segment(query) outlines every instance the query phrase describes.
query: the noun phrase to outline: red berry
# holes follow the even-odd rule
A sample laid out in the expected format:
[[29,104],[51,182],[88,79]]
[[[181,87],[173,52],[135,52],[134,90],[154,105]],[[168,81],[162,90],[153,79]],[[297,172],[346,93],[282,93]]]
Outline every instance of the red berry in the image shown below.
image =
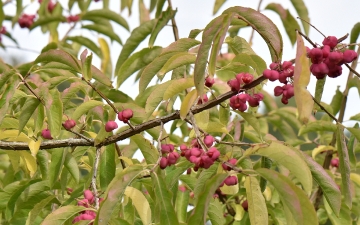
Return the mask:
[[254,78],[252,74],[246,73],[242,76],[242,81],[246,84],[247,84],[253,81],[253,77]]
[[240,89],[240,84],[238,80],[236,79],[232,79],[227,82],[229,86],[230,86],[232,91],[239,91]]
[[257,98],[251,97],[250,97],[248,101],[248,102],[251,107],[255,107],[259,106],[259,100]]
[[90,207],[89,200],[87,199],[81,199],[83,200],[79,200],[77,204],[79,206],[83,206],[87,208]]
[[35,17],[36,17],[35,15],[23,14],[22,14],[18,20],[19,26],[22,28],[29,28],[34,22]]
[[110,132],[117,128],[118,128],[118,126],[116,122],[111,120],[107,122],[105,126],[105,130],[108,132]]
[[202,157],[201,155],[202,164],[203,168],[208,169],[212,164],[213,166],[214,160],[207,155],[203,155]]
[[356,52],[352,50],[345,50],[343,54],[343,59],[344,63],[350,63],[355,60],[358,56]]
[[53,139],[51,135],[51,133],[49,129],[46,129],[42,130],[41,134],[44,139],[51,139],[49,140]]
[[330,46],[326,45],[325,44],[322,48],[323,56],[323,58],[327,58],[330,52]]
[[319,48],[314,48],[310,50],[308,54],[309,58],[310,58],[312,63],[318,63],[322,62],[323,58],[323,53],[321,49]]
[[243,203],[242,201],[242,206],[246,212],[247,210],[248,212],[248,202],[246,199]]
[[88,200],[91,205],[94,201],[95,200],[94,197],[93,193],[89,190],[88,189],[84,191],[84,198]]
[[76,22],[80,20],[80,16],[78,15],[71,15],[66,18],[66,19],[68,23],[75,22]]
[[282,99],[281,100],[282,103],[286,105],[287,103],[288,105],[288,98],[285,98],[287,97],[283,95]]
[[7,33],[6,28],[7,27],[2,26],[0,30],[0,34],[6,34]]
[[248,101],[249,97],[249,95],[247,94],[243,94],[245,93],[237,95],[238,100],[244,103],[246,103]]
[[325,38],[322,43],[323,45],[327,45],[332,49],[337,45],[338,41],[338,39],[334,36],[329,36]]
[[163,154],[169,153],[173,151],[174,151],[174,146],[171,144],[161,144],[161,150]]
[[224,183],[228,186],[232,186],[237,184],[238,182],[237,176],[228,176],[224,181]]
[[343,59],[343,54],[342,52],[334,51],[335,52],[330,52],[329,57],[328,55],[329,62],[334,63],[332,64],[337,64],[341,62]]
[[57,4],[58,3],[54,3],[54,2],[50,0],[48,3],[47,8],[50,13],[52,13]]
[[159,164],[159,165],[161,169],[165,169],[167,167],[168,163],[168,159],[165,157],[161,157]]
[[321,64],[312,64],[310,68],[311,73],[317,77],[317,79],[323,79],[329,71],[327,64],[323,63],[319,63]]
[[240,103],[239,107],[237,109],[242,112],[246,111],[247,109],[247,107],[246,103]]
[[179,191],[184,192],[188,189],[183,185],[180,185],[178,188]]
[[[233,165],[236,165],[237,161],[235,158],[231,158],[233,159],[228,160],[228,164],[229,163]],[[231,167],[230,167],[224,163],[223,162],[222,166],[224,170],[226,170],[230,171],[231,169]]]
[[128,120],[130,120],[133,116],[133,111],[130,109],[126,109],[122,111],[123,113],[123,117],[127,119]]
[[334,167],[338,168],[339,166],[339,159],[337,158],[333,158],[330,163],[332,167]]
[[279,86],[276,86],[274,89],[274,94],[275,96],[279,96],[282,95],[283,91],[283,88]]
[[204,137],[204,142],[207,147],[211,147],[213,144],[215,140],[213,136],[209,135],[208,135]]
[[279,68],[279,63],[272,62],[269,67],[271,70],[278,70]]
[[214,78],[208,76],[205,80],[205,86],[210,87],[208,88],[212,87],[215,82]]
[[289,61],[284,61],[282,64],[282,69],[285,70],[289,69],[292,65],[293,63]]
[[197,157],[199,157],[202,153],[201,149],[197,148],[195,148],[195,147],[190,150],[191,151],[191,155]]
[[293,85],[289,84],[285,85],[284,85],[283,89],[284,87],[283,95],[288,99],[289,99],[294,96],[294,89]]
[[213,161],[217,160],[220,155],[220,152],[216,149],[218,148],[212,147],[208,150],[207,154]]
[[67,120],[62,124],[65,129],[68,130],[73,129],[71,128],[75,127],[76,123],[74,120],[70,119]]
[[206,94],[203,94],[203,96],[199,98],[198,103],[198,104],[202,104],[206,102],[208,102],[208,98]]

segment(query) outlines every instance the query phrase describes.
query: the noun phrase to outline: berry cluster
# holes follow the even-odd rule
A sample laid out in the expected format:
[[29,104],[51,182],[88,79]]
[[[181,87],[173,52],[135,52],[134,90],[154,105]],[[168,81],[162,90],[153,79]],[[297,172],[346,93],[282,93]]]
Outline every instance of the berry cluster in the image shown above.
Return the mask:
[[[84,199],[80,200],[78,200],[78,206],[82,206],[87,208],[91,208],[95,202],[95,197],[91,191],[89,190],[85,190],[84,193]],[[76,216],[73,220],[72,222],[73,224],[82,220],[92,220],[96,218],[96,212],[95,212],[91,210],[86,210],[82,212],[81,211],[80,215]],[[99,202],[103,202],[103,198],[99,198]]]
[[234,176],[229,176],[221,183],[219,187],[223,187],[224,183],[225,184],[228,186],[232,186],[238,184],[238,179],[236,175]]
[[202,104],[206,102],[208,102],[208,98],[206,94],[203,94],[203,96],[199,98],[197,105],[198,104]]
[[353,50],[347,49],[343,52],[335,48],[338,43],[338,39],[334,36],[328,36],[322,41],[323,46],[320,48],[307,49],[307,55],[311,60],[312,64],[310,70],[314,76],[318,79],[323,79],[327,75],[332,78],[339,77],[342,73],[342,69],[341,65],[345,63],[350,63],[358,57],[357,53]]
[[[233,158],[231,160],[230,158],[227,162],[232,165],[235,166],[237,162],[237,159]],[[222,165],[223,169],[229,171],[233,169],[224,163]]]
[[230,86],[232,91],[240,91],[241,86],[244,86],[242,85],[247,84],[253,81],[253,75],[248,73],[240,73],[236,75],[236,78],[232,79],[227,82],[229,86]]
[[165,169],[168,165],[169,166],[176,164],[177,161],[180,156],[178,153],[179,152],[174,151],[174,146],[171,144],[161,144],[161,148],[162,156],[160,160],[159,165],[161,169]]
[[289,99],[294,96],[294,88],[292,84],[286,84],[282,86],[276,86],[274,89],[274,94],[275,96],[279,96],[282,95],[281,103],[282,102],[284,104],[288,104],[288,99]]
[[[119,112],[118,113],[118,119],[123,122],[126,123],[130,122],[129,121],[133,116],[133,111],[130,109],[125,109]],[[108,132],[114,131],[113,130],[118,128],[118,126],[116,122],[112,120],[110,120],[106,123],[105,128],[105,130]]]
[[207,152],[203,149],[202,150],[201,146],[195,138],[192,142],[192,146],[193,147],[189,148],[184,144],[180,145],[181,155],[185,157],[186,159],[195,164],[194,169],[196,172],[199,168],[203,168],[207,169],[217,160],[220,155],[220,152],[215,147],[211,147],[213,144],[215,140],[211,135],[208,135],[204,137],[204,144],[209,148]]
[[20,27],[23,28],[30,28],[33,23],[34,23],[34,18],[35,20],[36,15],[23,14],[19,17],[18,22]]
[[80,17],[79,15],[71,15],[67,17],[66,18],[66,19],[68,23],[75,22],[79,21]]
[[246,102],[248,102],[251,107],[255,107],[259,106],[260,101],[262,101],[264,96],[260,93],[255,94],[251,96],[251,95],[244,93],[243,94],[239,94],[231,97],[230,100],[230,105],[233,109],[237,110],[236,109],[243,112],[247,109],[247,105]]

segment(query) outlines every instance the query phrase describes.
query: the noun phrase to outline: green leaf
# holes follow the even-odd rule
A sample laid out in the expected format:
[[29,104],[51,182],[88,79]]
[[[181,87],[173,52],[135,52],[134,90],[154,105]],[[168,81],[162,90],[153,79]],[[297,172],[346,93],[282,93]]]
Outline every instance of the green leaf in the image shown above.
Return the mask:
[[[349,131],[353,134],[350,137],[350,138],[347,144],[348,149],[349,153],[349,159],[351,164],[351,168],[352,166],[355,167],[356,165],[356,163],[357,159],[355,155],[355,146],[360,139],[360,132],[358,132],[359,130],[359,125],[357,122],[351,130],[355,131],[353,132]],[[357,135],[355,135],[352,133],[357,133]],[[357,141],[354,140],[356,139]]]
[[92,76],[95,80],[107,86],[112,88],[112,83],[109,78],[110,77],[108,77],[97,68],[95,66],[91,66],[91,70]]
[[126,188],[124,194],[132,200],[132,204],[134,205],[143,224],[151,224],[151,211],[149,203],[143,193],[137,189],[129,186],[127,187]]
[[296,222],[300,225],[318,225],[318,221],[316,213],[314,208],[308,197],[303,190],[298,187],[288,178],[283,175],[272,170],[267,169],[263,168],[260,168],[256,170],[259,174],[270,182],[278,192],[280,196],[280,198],[284,205],[288,208]]
[[96,17],[105,18],[109,20],[111,20],[115,22],[123,27],[127,30],[129,30],[129,26],[126,20],[119,14],[111,10],[107,9],[97,9],[99,10],[95,10],[87,11],[81,18],[82,20],[86,20],[90,18]]
[[126,187],[130,185],[136,177],[140,175],[143,171],[143,167],[139,165],[131,165],[126,168],[122,171],[116,175],[109,185],[105,193],[105,198],[101,205],[94,223],[98,225],[100,220],[104,224],[108,224],[111,218],[111,216],[117,205],[122,201],[123,197]]
[[42,212],[43,212],[44,208],[49,204],[57,198],[53,195],[42,200],[34,206],[31,210],[28,215],[29,215],[26,221],[26,225],[36,224],[35,223],[36,219],[38,215]]
[[195,206],[188,221],[188,224],[203,224],[206,222],[205,220],[207,213],[208,215],[208,210],[210,203],[210,201],[213,197],[213,195],[219,186],[225,179],[228,175],[225,173],[220,173],[222,174],[217,174],[208,179],[197,199],[195,199]]
[[262,136],[260,128],[260,124],[258,120],[255,116],[250,113],[241,112],[239,111],[235,111],[242,116],[245,120],[246,121],[248,122],[250,126],[252,126],[254,130],[258,133],[259,137],[261,138]]
[[158,151],[156,149],[151,143],[149,140],[145,139],[142,135],[138,134],[135,135],[130,138],[130,139],[136,143],[141,151],[145,159],[147,164],[154,164],[157,162],[159,155]]
[[204,89],[205,72],[208,61],[207,62],[210,49],[212,45],[213,40],[215,37],[218,31],[222,26],[224,19],[228,17],[226,15],[222,15],[212,20],[205,28],[203,32],[202,41],[199,48],[198,53],[195,64],[194,73],[194,83],[200,97],[201,96],[203,95]]
[[[355,43],[356,43],[357,40],[360,33],[360,22],[359,22],[355,24],[352,29],[350,35],[350,44]],[[350,45],[349,48],[350,49],[354,50],[355,49],[355,45]]]
[[157,218],[157,222],[161,222],[158,224],[162,225],[175,224],[173,225],[179,224],[174,208],[172,204],[172,194],[167,187],[162,176],[157,173],[153,172],[151,175],[153,185],[155,193],[156,199],[155,207],[157,212],[158,212]]
[[349,127],[345,128],[360,142],[360,132],[359,128],[347,128]]
[[84,114],[85,114],[95,107],[104,105],[103,104],[103,102],[98,101],[94,100],[90,100],[86,102],[85,102],[78,106],[72,115],[71,118],[76,121]]
[[102,57],[101,51],[99,47],[90,39],[82,36],[71,36],[66,38],[66,40],[69,40],[75,42],[88,48],[92,51],[97,55],[100,57]]
[[290,40],[292,45],[294,45],[296,41],[296,30],[300,30],[300,27],[296,20],[291,14],[289,10],[285,10],[281,4],[274,3],[270,3],[264,8],[271,10],[275,12],[279,15],[281,19],[287,34]]
[[268,214],[265,200],[263,196],[260,188],[259,183],[256,177],[248,176],[247,176],[245,180],[245,181],[244,185],[246,189],[246,193],[248,204],[248,210],[250,218],[251,224],[268,224]]
[[95,31],[109,37],[112,41],[117,41],[121,46],[122,44],[122,42],[118,35],[113,31],[112,27],[107,26],[99,24],[89,24],[87,25],[83,25],[82,28]]
[[78,182],[79,184],[80,177],[80,173],[78,165],[75,159],[70,152],[67,152],[66,155],[64,163],[65,168],[67,169],[77,184]]
[[312,178],[311,173],[306,163],[302,157],[298,155],[297,150],[290,147],[281,142],[277,141],[273,141],[268,145],[264,144],[260,144],[254,147],[247,149],[244,154],[240,160],[251,155],[259,155],[267,157],[290,170],[290,171],[299,181],[302,185],[305,191],[310,193],[312,190]]
[[226,220],[224,216],[224,205],[221,203],[220,203],[219,199],[215,198],[215,199],[211,201],[209,207],[208,211],[208,215],[212,225],[221,225],[226,224]]
[[278,29],[272,21],[268,18],[259,12],[253,9],[237,6],[228,9],[223,12],[223,14],[236,13],[238,18],[243,21],[249,24],[254,30],[258,32],[268,45],[271,56],[273,62],[281,61],[283,49],[283,43],[281,35]]
[[341,184],[341,189],[344,196],[344,202],[350,209],[352,206],[352,201],[350,185],[350,169],[349,158],[346,144],[345,139],[344,131],[340,124],[337,127],[336,143],[337,141],[337,150],[339,158],[339,169],[341,176],[342,186]]
[[[189,191],[185,190],[185,191],[178,190],[177,193],[175,205],[175,211],[178,219],[180,223],[186,223],[187,219],[187,211],[189,203],[189,197],[190,199]],[[211,209],[211,206],[210,207]]]
[[[316,98],[317,102],[321,102],[321,100],[323,92],[326,79],[326,77],[323,79],[318,79],[316,83],[315,96],[315,100]],[[314,106],[314,110],[320,110],[320,108],[316,103]]]
[[254,70],[255,70],[256,74],[262,74],[262,73],[267,67],[265,61],[260,57],[256,55],[247,54],[243,53],[239,53],[233,60],[233,62],[239,62],[243,64],[251,66]]
[[165,92],[171,83],[173,83],[171,80],[164,83],[154,86],[148,88],[145,92],[146,93],[148,89],[152,91],[151,92],[146,100],[145,111],[148,117],[149,116],[154,112],[154,111],[162,100]]
[[68,206],[63,206],[59,208],[51,213],[45,218],[41,224],[44,225],[61,225],[71,218],[72,218],[77,214],[88,209],[82,206],[66,205]]
[[172,43],[167,47],[162,50],[161,55],[161,56],[165,55],[169,53],[181,52],[188,51],[189,49],[198,45],[202,42],[199,41],[191,38],[180,38],[180,39]]
[[251,46],[244,38],[237,36],[233,37],[226,37],[225,41],[229,46],[236,56],[237,55],[241,53],[242,53],[250,55],[256,55],[256,54],[251,47]]
[[163,76],[164,75],[168,72],[177,68],[184,65],[192,64],[194,63],[196,59],[196,55],[186,52],[181,52],[176,54],[175,54],[169,58],[168,59],[159,72],[158,71],[159,76]]
[[313,177],[316,182],[320,187],[326,199],[335,215],[339,216],[339,214],[341,206],[341,193],[336,183],[323,168],[321,165],[320,165],[309,156],[303,152],[304,158],[308,165],[311,171]]
[[66,149],[64,148],[57,148],[59,149],[55,149],[51,150],[51,162],[49,166],[49,174],[48,176],[50,188],[52,188],[58,179],[59,176],[66,157]]
[[45,52],[41,54],[35,59],[34,63],[41,63],[58,62],[64,64],[68,66],[77,72],[81,73],[81,67],[77,60],[72,56],[68,53],[62,50],[55,50],[51,49],[51,50]]
[[[206,182],[210,180],[211,178],[215,176],[218,166],[218,164],[216,163],[206,170],[201,171],[200,175],[195,180],[195,186],[193,189],[194,195],[194,197],[196,200],[199,196],[201,192],[203,192],[206,187]],[[215,193],[214,191],[213,193]]]
[[339,215],[334,214],[329,205],[327,201],[324,198],[324,203],[326,212],[331,222],[331,224],[336,225],[345,225],[352,224],[353,220],[351,216],[351,211],[347,206],[343,205],[342,206]]
[[353,120],[360,121],[360,113],[357,114],[350,117],[350,120]]
[[175,81],[171,83],[166,90],[163,96],[163,100],[167,100],[178,94],[186,89],[194,86],[194,81],[192,77],[188,78],[183,78],[176,80],[172,80]]
[[326,131],[331,132],[335,132],[336,130],[336,125],[331,122],[327,121],[312,121],[307,124],[302,126],[299,131],[299,133],[298,135],[300,136],[307,133],[312,132],[322,132]]
[[178,10],[172,10],[171,6],[170,8],[169,6],[168,9],[160,14],[156,23],[153,28],[149,41],[149,44],[148,44],[150,48],[154,46],[153,45],[157,36],[161,30],[165,27],[170,20],[173,19],[177,11]]
[[83,72],[82,74],[85,80],[90,81],[92,78],[92,73],[91,69],[92,63],[91,65],[92,61],[92,56],[93,56],[91,52],[90,55],[86,57],[85,62],[83,64],[82,72]]
[[156,46],[152,48],[145,48],[140,51],[135,53],[127,59],[117,71],[115,71],[115,75],[117,76],[117,88],[120,87],[123,82],[132,74],[138,70],[148,65],[149,64],[161,53],[162,49],[161,47]]
[[[45,101],[46,109],[46,113],[48,121],[48,125],[50,132],[51,130],[51,135],[53,138],[57,138],[59,136],[62,125],[63,106],[59,91],[56,89],[54,89],[49,92],[51,94],[48,96],[46,96],[46,103]],[[48,99],[51,98],[53,99]]]
[[123,63],[126,61],[131,54],[144,39],[151,33],[154,26],[156,22],[156,19],[154,19],[149,21],[145,22],[138,27],[134,29],[131,33],[130,37],[127,40],[123,46],[116,64],[115,73],[115,74],[119,74],[118,72]]
[[[304,19],[302,21],[301,19],[302,25],[303,27],[306,35],[310,34],[309,33],[309,29],[310,25],[309,26],[310,20],[310,19],[308,15],[309,14],[306,6],[303,0],[290,0],[300,18]],[[306,21],[303,21],[304,20]]]
[[227,0],[216,0],[214,6],[213,11],[213,15],[214,15],[218,12],[221,7],[226,1]]
[[180,112],[180,117],[183,121],[185,119],[188,113],[196,100],[198,96],[197,94],[197,90],[195,89],[194,89],[186,95],[181,105]]
[[106,146],[106,148],[102,148],[102,150],[100,160],[100,168],[99,166],[100,174],[100,186],[102,190],[106,190],[106,189],[112,180],[115,176],[116,169],[116,165],[115,161],[116,157],[115,152],[115,148],[114,144],[111,144]]
[[31,97],[32,98],[27,98],[27,100],[21,110],[20,116],[19,119],[19,134],[21,133],[29,120],[40,103],[40,102],[37,98]]

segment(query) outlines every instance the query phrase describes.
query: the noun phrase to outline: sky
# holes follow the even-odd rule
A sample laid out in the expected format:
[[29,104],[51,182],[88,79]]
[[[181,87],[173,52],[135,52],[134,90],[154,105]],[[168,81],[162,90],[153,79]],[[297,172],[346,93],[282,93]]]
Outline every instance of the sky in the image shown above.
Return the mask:
[[[360,21],[360,17],[358,13],[360,6],[360,1],[356,0],[344,0],[340,1],[328,0],[304,0],[309,12],[310,22],[326,35],[341,37],[350,32],[353,26]],[[178,11],[175,18],[178,26],[180,37],[187,37],[189,33],[192,29],[202,29],[214,18],[213,11],[214,0],[172,0],[173,8],[177,8]],[[12,30],[9,23],[3,23],[17,40],[21,47],[35,52],[21,50],[13,48],[9,48],[5,51],[0,48],[0,57],[7,59],[9,55],[19,57],[25,61],[30,61],[35,59],[40,49],[46,45],[48,41],[48,36],[42,35],[39,27],[31,32],[26,29],[21,29],[17,24]],[[263,10],[267,5],[272,2],[281,4],[284,8],[288,8],[293,15],[296,15],[295,11],[291,4],[290,0],[272,0],[274,1],[263,0],[260,8],[262,13],[270,18],[278,27],[283,36],[284,46],[284,51],[283,60],[292,59],[295,55],[295,47],[291,45],[278,15],[270,10]],[[340,85],[340,90],[344,90],[348,71],[344,69],[342,76],[334,79],[327,79],[322,101],[329,104],[337,86]],[[350,89],[348,101],[349,107],[345,114],[345,120],[352,115],[360,112],[359,101],[359,95],[356,89]],[[255,34],[253,41],[253,48],[269,65],[271,62],[270,55],[266,45],[259,35]],[[251,0],[228,0],[220,9],[216,16],[229,7],[239,5],[245,7],[257,8],[259,1]],[[172,30],[170,26],[164,29],[159,35],[155,44],[165,47],[174,41]],[[132,16],[128,17],[128,11],[122,12],[122,16],[129,20],[130,29],[135,29],[139,23],[139,17],[137,11],[137,0],[134,1]],[[133,79],[128,79],[121,88],[123,92],[128,93],[133,97],[137,95],[137,91],[135,91]],[[121,50],[121,46],[115,42],[112,46],[112,58],[114,66]],[[309,37],[315,42],[321,44],[323,36],[311,27]],[[35,13],[39,5],[36,0],[32,3],[28,0],[24,0],[23,2],[30,5],[25,10],[26,13]],[[115,29],[124,43],[129,34],[126,30],[116,25]],[[251,30],[247,28],[240,31],[239,35],[248,41]],[[268,82],[264,89],[272,93],[273,88],[280,84]],[[62,24],[60,28],[60,37],[65,34],[70,25]],[[308,87],[311,93],[314,93],[316,79],[312,78]],[[119,1],[112,1],[111,9],[118,9],[115,11],[120,12]],[[15,9],[15,5],[8,5],[5,9],[5,13],[13,13]],[[3,43],[7,46],[14,46],[14,44],[3,37]],[[102,8],[102,3],[93,3],[92,8]],[[91,33],[78,30],[73,33],[88,35]],[[63,5],[67,6],[67,0],[58,1]],[[99,60],[94,61],[95,66],[101,65]],[[146,41],[139,47],[146,47],[147,43]],[[144,0],[145,4],[148,4],[149,0]],[[78,13],[75,7],[73,13]],[[349,42],[348,38],[345,42]]]

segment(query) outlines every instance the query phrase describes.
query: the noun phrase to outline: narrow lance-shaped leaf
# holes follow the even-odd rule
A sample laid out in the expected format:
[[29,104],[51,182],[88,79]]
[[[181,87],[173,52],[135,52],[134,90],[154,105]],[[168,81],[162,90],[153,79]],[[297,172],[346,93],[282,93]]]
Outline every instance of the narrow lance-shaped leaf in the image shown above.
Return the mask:
[[291,14],[289,10],[285,10],[281,4],[274,3],[270,3],[264,8],[271,10],[275,12],[279,15],[281,19],[288,36],[290,40],[292,45],[294,45],[296,41],[296,30],[300,30],[300,26],[298,24],[296,20]]
[[87,210],[88,209],[82,206],[66,205],[68,206],[63,206],[54,211],[47,216],[42,222],[43,225],[60,225],[64,224],[67,220],[73,217],[77,214],[85,210]]
[[110,145],[106,146],[106,148],[102,148],[100,160],[100,185],[102,190],[106,190],[109,184],[115,176],[116,168],[115,157],[116,159],[115,152],[115,148],[114,143]]
[[143,224],[151,224],[151,211],[150,206],[148,201],[142,192],[135,188],[131,187],[127,186],[129,187],[126,187],[124,194],[125,195],[132,199],[132,204],[134,205]]
[[117,41],[121,46],[122,44],[122,42],[118,35],[114,32],[112,27],[107,26],[99,24],[90,24],[86,25],[83,25],[82,28],[95,31],[99,33],[103,34],[107,36],[112,40],[113,40]]
[[214,4],[213,13],[213,15],[215,15],[221,7],[226,1],[227,0],[216,0]]
[[[177,194],[175,204],[175,211],[177,215],[177,217],[180,223],[186,223],[187,217],[187,210],[188,208],[190,195],[188,190],[180,190],[180,186],[179,189],[177,192]],[[183,186],[182,188],[184,188]]]
[[157,17],[158,19],[151,33],[151,35],[149,40],[149,44],[148,44],[150,48],[152,47],[154,43],[156,38],[159,33],[175,15],[177,11],[172,9],[171,6],[170,8],[169,6],[167,10],[162,12],[159,17]]
[[51,49],[51,50],[45,52],[40,55],[35,59],[34,63],[38,63],[42,62],[46,63],[53,62],[58,62],[66,65],[78,72],[81,72],[81,68],[80,65],[77,60],[75,60],[73,56],[72,56],[68,53],[62,50],[55,50]]
[[78,106],[72,115],[72,117],[71,118],[76,121],[77,120],[84,114],[86,113],[93,108],[97,106],[99,106],[103,105],[103,102],[92,100],[88,100],[90,101],[85,102]]
[[244,184],[246,189],[246,193],[248,204],[248,210],[250,218],[251,224],[268,224],[268,214],[265,200],[260,189],[259,183],[256,177],[251,176],[247,176]]
[[280,198],[283,203],[290,211],[293,217],[298,225],[318,225],[317,215],[313,206],[305,192],[298,187],[288,178],[281,174],[269,169],[261,168],[256,170],[260,175],[266,179],[272,184],[279,194]]
[[[50,96],[48,96],[47,95],[46,104],[46,113],[48,120],[48,127],[50,131],[53,138],[57,138],[59,136],[62,125],[63,106],[60,95],[59,91],[56,89],[50,90]],[[51,96],[52,99],[48,98]]]
[[[321,102],[321,100],[323,92],[326,79],[326,77],[322,78],[324,79],[318,79],[316,83],[315,95],[315,99],[319,102]],[[316,103],[314,106],[314,110],[316,111],[320,109],[320,108]]]
[[80,36],[70,36],[65,39],[68,40],[75,42],[88,48],[100,57],[101,57],[101,52],[98,46],[90,39],[86,37]]
[[101,64],[101,70],[104,75],[105,73],[107,77],[111,78],[112,74],[112,63],[110,55],[110,49],[108,44],[106,40],[105,39],[100,37],[98,40],[100,47],[102,57]]
[[194,86],[194,82],[193,78],[180,78],[182,79],[174,80],[168,87],[164,94],[163,99],[163,100],[167,100],[178,94],[186,89]]
[[168,72],[183,65],[186,65],[194,63],[196,59],[196,55],[186,52],[180,52],[170,57],[160,70],[158,74],[160,75],[158,76],[163,76]]
[[303,28],[304,28],[305,34],[309,35],[309,30],[310,24],[309,26],[310,20],[310,19],[308,15],[309,14],[306,6],[303,0],[290,0],[300,18],[304,20],[301,20]]
[[92,56],[93,56],[91,52],[90,55],[86,57],[85,62],[83,64],[82,69],[83,73],[82,74],[84,78],[88,81],[90,81],[92,78],[92,73],[91,69],[92,63],[91,65],[92,61]]
[[344,129],[340,126],[342,125],[337,125],[337,136],[336,134],[337,140],[336,139],[337,145],[337,150],[339,158],[339,168],[341,175],[342,184],[341,187],[342,193],[344,196],[344,202],[350,209],[352,206],[352,201],[350,185],[350,171],[349,158],[346,144],[345,140]]
[[[349,131],[352,133],[352,134],[349,139],[347,147],[348,147],[349,154],[349,158],[351,165],[352,166],[356,167],[356,162],[357,160],[355,156],[355,146],[358,142],[360,139],[359,125],[357,122],[352,129],[351,127]],[[356,134],[356,133],[358,134],[356,138]],[[356,139],[357,141],[354,140]],[[348,127],[347,129],[349,129]],[[353,134],[354,132],[355,134]]]
[[307,133],[312,132],[325,132],[323,131],[335,132],[337,127],[336,126],[336,125],[331,122],[327,121],[323,121],[319,120],[320,121],[313,121],[307,124],[302,126],[299,131],[299,133],[298,135],[300,136]]
[[62,149],[56,149],[52,150],[51,155],[51,162],[49,168],[49,176],[48,176],[50,188],[52,188],[57,180],[61,171],[61,169],[64,163],[66,155],[66,149],[64,148]]
[[198,53],[195,64],[194,73],[194,83],[200,97],[203,94],[204,90],[205,71],[206,69],[209,53],[213,40],[218,31],[221,27],[225,17],[226,19],[226,15],[222,15],[212,20],[205,28],[203,32],[202,41],[202,42],[198,51]]
[[274,23],[268,18],[264,15],[254,9],[237,6],[228,9],[223,12],[223,14],[227,14],[233,12],[237,14],[238,19],[243,21],[250,25],[254,30],[258,32],[268,45],[271,56],[273,62],[281,61],[283,49],[283,43],[281,35],[278,29]]
[[197,91],[198,90],[194,89],[186,95],[181,105],[180,112],[180,117],[181,119],[185,119],[188,113],[196,100],[198,95],[197,96]]
[[212,202],[211,200],[208,211],[208,216],[210,220],[212,225],[219,225],[226,224],[226,219],[223,214],[225,205],[221,203],[218,198],[215,198]]
[[[357,40],[360,33],[360,22],[359,22],[355,24],[352,29],[350,35],[350,44],[352,43],[356,43]],[[349,48],[350,49],[354,50],[355,49],[355,45],[350,45]]]
[[180,38],[180,39],[172,43],[167,47],[162,50],[161,55],[164,55],[169,53],[178,52],[182,52],[187,51],[191,48],[200,44],[201,42],[197,40],[190,38]]
[[39,99],[35,98],[36,97],[32,97],[27,99],[23,107],[22,107],[19,119],[19,134],[21,133],[29,120],[40,103]]
[[80,18],[83,20],[95,17],[105,18],[113,21],[117,23],[123,27],[127,30],[129,30],[129,26],[126,20],[119,14],[111,10],[107,9],[97,9],[99,10],[94,10],[88,11]]
[[76,183],[78,183],[80,178],[80,173],[78,165],[75,159],[70,152],[67,152],[66,155],[64,163],[65,168],[66,168],[71,175],[73,179],[74,179]]
[[155,164],[157,161],[159,154],[155,147],[146,139],[142,136],[142,135],[138,134],[131,137],[131,141],[133,141],[137,144],[143,155],[148,165],[149,164]]
[[298,32],[297,35],[297,50],[295,62],[294,77],[294,94],[297,107],[299,115],[299,118],[302,123],[308,123],[310,115],[311,115],[314,103],[311,95],[306,88],[309,83],[310,79],[310,71],[309,60],[306,55],[306,50],[303,39]]

